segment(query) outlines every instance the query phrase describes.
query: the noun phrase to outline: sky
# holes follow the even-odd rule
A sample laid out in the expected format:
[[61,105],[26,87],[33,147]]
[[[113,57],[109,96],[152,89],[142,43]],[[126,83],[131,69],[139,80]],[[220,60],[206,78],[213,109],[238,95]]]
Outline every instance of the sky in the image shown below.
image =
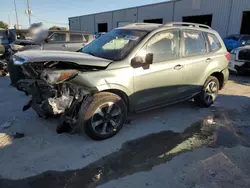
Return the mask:
[[[71,17],[100,12],[113,10],[143,5],[160,2],[162,2],[165,0],[30,0],[30,9],[32,10],[31,23],[43,22],[44,26],[50,27],[54,25],[68,27],[68,18]],[[5,21],[3,22],[9,23],[9,19],[11,24],[12,25],[16,24],[16,18],[14,8],[14,0],[0,0],[0,20]],[[24,13],[27,8],[27,0],[15,0],[16,2],[19,24],[24,28],[28,28],[29,24],[28,20],[28,16]]]

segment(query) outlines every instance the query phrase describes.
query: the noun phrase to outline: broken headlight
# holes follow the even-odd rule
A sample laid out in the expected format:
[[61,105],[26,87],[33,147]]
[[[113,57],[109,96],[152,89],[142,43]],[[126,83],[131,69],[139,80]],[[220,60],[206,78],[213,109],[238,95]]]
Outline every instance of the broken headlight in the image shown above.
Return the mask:
[[24,46],[15,44],[10,44],[10,48],[14,51],[16,52],[21,50]]
[[70,80],[74,78],[78,75],[79,71],[77,70],[50,70],[46,69],[48,70],[44,70],[41,75],[41,79],[45,80],[47,83],[52,84],[62,83],[62,82]]

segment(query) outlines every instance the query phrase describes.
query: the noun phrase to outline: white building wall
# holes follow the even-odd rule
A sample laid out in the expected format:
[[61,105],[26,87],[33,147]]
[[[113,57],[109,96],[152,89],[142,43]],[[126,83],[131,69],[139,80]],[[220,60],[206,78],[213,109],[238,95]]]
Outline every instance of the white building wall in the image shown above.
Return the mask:
[[[211,14],[213,15],[212,24],[212,28],[218,31],[222,37],[225,37],[227,34],[229,20],[230,10],[230,4],[231,0],[181,0],[183,1],[179,1],[175,2],[175,9],[174,20],[177,21],[182,21],[182,17],[185,16],[189,16],[202,15]],[[235,0],[236,3],[239,0]]]
[[163,19],[163,23],[165,23],[171,21],[172,21],[173,13],[173,2],[167,2],[163,3],[159,3],[154,5],[150,5],[138,7],[138,22],[143,22],[143,20],[148,19]]
[[71,17],[73,18],[69,18],[69,29],[73,31],[80,31],[81,30],[80,25],[80,21],[79,17]]
[[107,23],[108,25],[108,31],[112,30],[113,28],[113,24],[112,20],[113,20],[112,16],[112,12],[105,12],[103,13],[95,14],[94,18],[95,20],[95,32],[98,32],[98,24],[101,23]]
[[[242,19],[243,15],[243,11],[250,11],[250,0],[232,0],[232,10],[231,12],[229,25],[228,34],[239,34],[241,29]],[[249,23],[250,25],[250,21],[249,19]]]
[[131,9],[126,9],[115,11],[113,11],[113,28],[117,27],[118,26],[118,22],[130,22],[132,23],[137,22],[137,8],[129,8]]
[[87,16],[82,16],[80,17],[80,21],[81,31],[87,31],[93,33],[95,32],[95,22],[94,15],[85,15]]
[[108,30],[111,30],[116,27],[118,22],[142,22],[146,19],[153,19],[162,18],[164,23],[171,21],[182,21],[183,16],[196,16],[200,15],[213,14],[212,28],[216,30],[224,37],[230,34],[236,34],[240,33],[243,11],[250,11],[250,0],[176,0],[176,1],[160,3],[149,5],[125,9],[95,14],[82,16],[76,17],[69,18],[70,28],[72,30],[86,30],[90,32],[98,32],[98,23],[108,23]]

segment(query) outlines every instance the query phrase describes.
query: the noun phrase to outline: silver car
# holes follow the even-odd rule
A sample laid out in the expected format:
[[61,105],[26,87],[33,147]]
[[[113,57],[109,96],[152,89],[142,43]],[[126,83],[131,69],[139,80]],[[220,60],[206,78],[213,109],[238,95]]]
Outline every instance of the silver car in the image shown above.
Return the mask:
[[112,30],[83,48],[80,53],[60,51],[29,51],[17,53],[14,58],[15,66],[21,66],[26,78],[18,82],[18,89],[31,95],[31,99],[23,110],[27,110],[31,106],[39,116],[46,117],[52,115],[61,115],[63,119],[63,124],[59,126],[57,131],[61,132],[66,129],[72,133],[79,128],[92,138],[98,140],[110,138],[120,131],[127,117],[128,113],[144,111],[187,100],[192,99],[201,107],[209,107],[215,100],[220,89],[222,89],[229,77],[228,66],[230,56],[219,34],[208,26],[190,23],[170,23],[165,25],[157,24],[136,23]]

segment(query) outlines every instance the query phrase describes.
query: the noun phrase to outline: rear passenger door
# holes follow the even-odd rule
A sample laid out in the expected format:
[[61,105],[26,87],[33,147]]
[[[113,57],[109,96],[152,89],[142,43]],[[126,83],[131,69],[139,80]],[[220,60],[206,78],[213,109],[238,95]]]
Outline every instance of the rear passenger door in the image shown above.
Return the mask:
[[206,70],[209,65],[209,63],[213,60],[208,52],[208,45],[207,45],[205,36],[202,31],[192,30],[183,30],[182,33],[182,43],[183,49],[182,56],[184,60],[184,75],[183,75],[186,94],[191,96],[193,94],[200,91],[203,84],[203,78],[206,73]]

